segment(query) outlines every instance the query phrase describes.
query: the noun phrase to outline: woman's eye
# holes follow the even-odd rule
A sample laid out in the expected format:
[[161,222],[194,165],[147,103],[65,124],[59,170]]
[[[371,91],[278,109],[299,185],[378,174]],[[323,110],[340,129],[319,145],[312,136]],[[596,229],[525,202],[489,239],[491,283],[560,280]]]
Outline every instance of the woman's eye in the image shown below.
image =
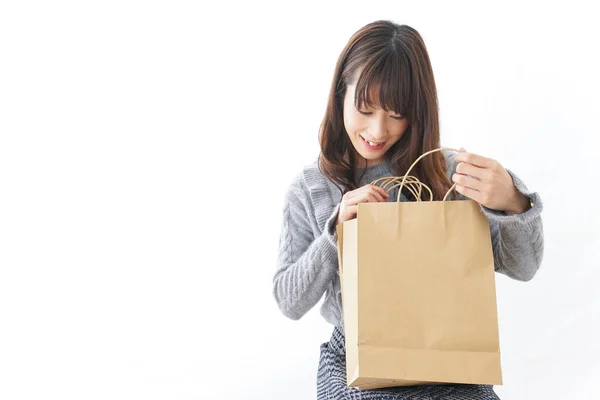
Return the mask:
[[[401,116],[391,116],[391,118],[398,120],[402,120],[406,117],[399,115]],[[358,110],[359,112],[360,113],[364,115],[371,115],[372,113],[373,112],[361,111],[363,110]]]

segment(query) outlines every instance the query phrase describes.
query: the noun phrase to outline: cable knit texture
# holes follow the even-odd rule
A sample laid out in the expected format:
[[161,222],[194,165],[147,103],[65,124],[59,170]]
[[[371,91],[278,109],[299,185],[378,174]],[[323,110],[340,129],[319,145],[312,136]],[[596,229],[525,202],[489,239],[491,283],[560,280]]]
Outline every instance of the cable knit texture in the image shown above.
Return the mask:
[[[282,313],[293,320],[299,319],[315,306],[325,294],[325,299],[321,307],[321,315],[334,326],[343,327],[340,280],[338,272],[337,237],[335,227],[342,193],[322,174],[315,160],[296,176],[285,195],[282,224],[276,270],[273,281],[273,294]],[[533,200],[534,206],[523,213],[512,215],[480,206],[489,221],[495,270],[519,281],[527,281],[533,278],[542,262],[544,246],[541,212],[543,205],[538,193],[529,191],[525,184],[511,171],[507,169],[519,191]],[[389,164],[385,162],[371,167],[359,169],[357,174],[360,178],[358,186],[363,186],[378,178],[394,175]],[[446,159],[448,178],[454,173],[457,165],[452,151],[442,151]],[[397,187],[390,192],[389,201],[395,201],[397,197]],[[468,199],[459,193],[458,199]],[[401,201],[407,200],[402,194]]]

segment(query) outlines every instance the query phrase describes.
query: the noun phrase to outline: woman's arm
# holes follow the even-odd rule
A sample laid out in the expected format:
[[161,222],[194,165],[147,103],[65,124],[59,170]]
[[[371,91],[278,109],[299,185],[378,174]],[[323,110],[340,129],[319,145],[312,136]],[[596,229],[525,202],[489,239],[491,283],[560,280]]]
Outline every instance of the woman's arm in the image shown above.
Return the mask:
[[312,208],[308,191],[299,176],[290,187],[284,199],[283,219],[280,237],[276,272],[273,281],[273,294],[280,309],[284,315],[294,320],[298,320],[308,312],[321,298],[330,282],[338,272],[336,235],[334,229],[339,208],[339,204],[328,220],[323,233],[315,237],[309,213]]
[[496,270],[514,279],[522,281],[528,281],[532,279],[541,265],[544,249],[543,225],[541,215],[543,205],[539,195],[529,191],[523,182],[511,171],[507,169],[512,178],[516,188],[524,195],[531,199],[533,203],[533,207],[520,214],[509,215],[504,212],[493,210],[481,205],[481,208],[488,218],[492,240],[492,245]]
[[[541,265],[544,249],[543,225],[541,215],[543,205],[539,194],[528,190],[525,184],[511,171],[506,169],[516,190],[521,194],[532,200],[533,206],[522,213],[510,214],[503,211],[494,210],[480,204],[482,210],[488,219],[490,228],[495,270],[517,280],[528,281],[532,279]],[[458,163],[454,158],[455,153],[445,152],[448,169],[448,175],[450,179],[455,173]],[[459,199],[468,199],[469,197],[459,194]]]

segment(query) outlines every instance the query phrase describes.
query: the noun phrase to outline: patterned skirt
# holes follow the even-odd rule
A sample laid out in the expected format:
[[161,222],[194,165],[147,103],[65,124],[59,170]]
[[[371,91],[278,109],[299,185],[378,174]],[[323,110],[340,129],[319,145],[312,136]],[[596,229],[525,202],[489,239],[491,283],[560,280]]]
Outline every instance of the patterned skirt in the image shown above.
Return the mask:
[[483,400],[499,400],[491,385],[475,385],[459,384],[429,385],[360,390],[346,386],[345,340],[343,331],[338,327],[336,327],[329,342],[320,345],[320,359],[317,380],[317,400],[343,400],[348,399],[357,400],[361,399],[368,400],[454,400],[462,399]]

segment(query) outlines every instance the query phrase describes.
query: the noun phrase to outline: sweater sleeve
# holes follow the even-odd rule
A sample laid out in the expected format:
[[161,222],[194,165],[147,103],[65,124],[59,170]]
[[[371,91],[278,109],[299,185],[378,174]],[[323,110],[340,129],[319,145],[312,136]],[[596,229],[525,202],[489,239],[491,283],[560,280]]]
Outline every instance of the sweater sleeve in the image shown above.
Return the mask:
[[521,214],[509,215],[501,211],[493,210],[481,205],[481,209],[486,215],[489,222],[494,258],[495,270],[517,280],[528,281],[532,279],[541,265],[544,249],[543,225],[541,215],[543,204],[538,193],[529,191],[524,183],[511,171],[507,169],[512,178],[516,188],[523,194],[533,200],[533,207]]
[[[528,281],[532,279],[541,265],[544,251],[544,241],[542,217],[543,203],[538,193],[529,191],[525,184],[520,180],[516,174],[507,169],[517,189],[533,201],[533,207],[521,214],[509,215],[502,211],[492,210],[480,204],[481,209],[486,216],[489,222],[493,253],[495,271],[519,281]],[[449,178],[455,170],[457,163],[454,159],[454,153],[445,153],[447,161]],[[469,199],[459,193],[459,199]]]
[[339,206],[335,207],[334,211],[327,221],[325,228],[321,234],[315,237],[311,222],[312,218],[309,212],[311,208],[310,195],[300,180],[296,180],[291,186],[285,196],[276,271],[273,280],[273,293],[276,301],[282,313],[290,319],[298,320],[317,304],[325,292],[329,284],[338,272],[337,253],[337,237],[334,229]]

